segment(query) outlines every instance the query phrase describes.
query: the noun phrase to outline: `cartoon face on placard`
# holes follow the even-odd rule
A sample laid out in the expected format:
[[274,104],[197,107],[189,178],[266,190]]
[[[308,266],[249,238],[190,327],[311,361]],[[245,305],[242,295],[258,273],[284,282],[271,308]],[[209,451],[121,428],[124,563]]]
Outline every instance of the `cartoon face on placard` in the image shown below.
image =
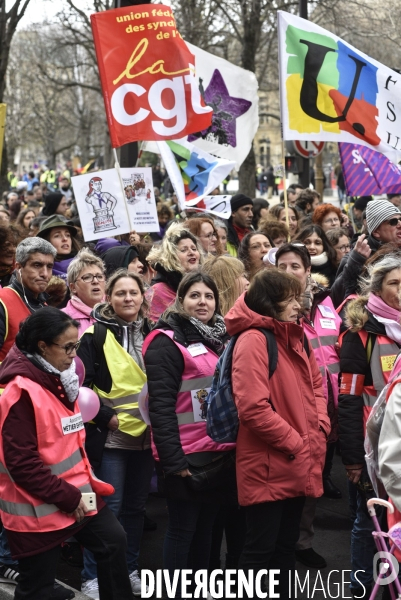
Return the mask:
[[104,171],[72,177],[72,183],[84,237],[85,241],[90,241],[122,234],[129,233],[130,225],[126,208],[126,201],[123,195],[116,169],[111,169]]

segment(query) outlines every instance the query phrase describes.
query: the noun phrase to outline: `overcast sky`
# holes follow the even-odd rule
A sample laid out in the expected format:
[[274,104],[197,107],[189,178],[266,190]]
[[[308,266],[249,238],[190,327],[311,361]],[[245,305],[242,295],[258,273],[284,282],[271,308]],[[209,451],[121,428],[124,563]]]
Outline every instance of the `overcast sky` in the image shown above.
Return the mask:
[[[31,0],[23,18],[20,22],[18,28],[24,28],[30,23],[43,21],[47,19],[52,20],[62,7],[65,1],[61,0]],[[89,0],[75,0],[75,5],[84,11],[86,6],[88,15],[92,13],[91,5],[93,8],[93,3]],[[6,10],[14,3],[14,0],[6,0]],[[170,5],[170,0],[164,0],[163,4]]]

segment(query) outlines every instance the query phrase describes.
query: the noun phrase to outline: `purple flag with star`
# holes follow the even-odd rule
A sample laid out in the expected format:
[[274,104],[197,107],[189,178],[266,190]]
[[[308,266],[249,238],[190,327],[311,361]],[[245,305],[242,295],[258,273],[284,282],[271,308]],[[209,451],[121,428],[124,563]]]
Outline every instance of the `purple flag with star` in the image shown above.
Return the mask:
[[213,108],[212,123],[209,128],[191,134],[185,139],[210,154],[235,162],[238,167],[242,164],[249,152],[259,124],[258,103],[258,86],[255,74],[207,52],[188,43],[186,44],[195,58],[195,73],[201,95],[205,103]]
[[358,196],[377,195],[385,193],[401,193],[401,166],[392,162],[384,155],[368,147],[357,144],[339,143],[339,147],[344,179],[348,196]]

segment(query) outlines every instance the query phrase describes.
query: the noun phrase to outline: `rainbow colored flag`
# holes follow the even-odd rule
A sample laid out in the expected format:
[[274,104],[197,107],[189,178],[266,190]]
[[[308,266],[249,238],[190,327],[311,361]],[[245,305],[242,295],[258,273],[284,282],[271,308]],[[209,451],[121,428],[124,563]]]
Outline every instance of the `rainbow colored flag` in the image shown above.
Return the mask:
[[182,210],[193,207],[222,215],[227,213],[228,207],[225,205],[214,211],[215,198],[220,201],[221,196],[213,196],[211,201],[206,200],[227,176],[235,166],[235,162],[215,157],[188,142],[181,140],[177,141],[157,142],[159,151],[177,196]]
[[358,50],[332,33],[311,22],[286,12],[278,11],[280,79],[280,102],[284,140],[328,141],[354,143],[370,147],[388,156],[393,162],[397,162],[401,148],[401,75]]

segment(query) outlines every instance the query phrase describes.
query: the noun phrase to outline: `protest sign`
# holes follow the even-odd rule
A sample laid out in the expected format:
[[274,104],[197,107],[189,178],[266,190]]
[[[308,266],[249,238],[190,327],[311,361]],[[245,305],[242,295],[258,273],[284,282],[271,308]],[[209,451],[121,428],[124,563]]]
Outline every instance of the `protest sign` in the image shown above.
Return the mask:
[[76,176],[71,178],[85,242],[89,241],[129,233],[130,225],[126,208],[126,203],[122,193],[121,185],[115,168],[103,171]]
[[387,193],[401,193],[401,166],[390,161],[386,156],[367,147],[357,144],[352,144],[340,143],[339,147],[345,185],[348,195],[353,196],[358,196],[377,195]]
[[195,73],[195,59],[178,32],[171,7],[159,5],[140,5],[101,12],[91,15],[91,23],[112,146],[116,148],[131,141],[176,139],[206,128],[211,124],[212,108],[206,105],[201,97]]
[[116,168],[78,176],[71,178],[82,228],[84,240],[88,241],[125,234],[133,230],[140,232],[146,232],[159,231],[159,227],[150,168],[123,168],[121,172],[123,189]]
[[158,222],[157,213],[152,176],[152,171],[150,167],[144,168],[120,168],[124,186],[124,190],[128,213],[131,225],[131,229],[139,233],[159,231],[160,227]]
[[213,109],[212,123],[209,127],[188,136],[187,140],[205,151],[235,162],[237,167],[241,165],[250,151],[254,137],[259,125],[258,92],[258,84],[255,74],[201,49],[191,44],[187,43],[188,48],[195,57],[196,79],[205,102]]
[[401,75],[356,49],[332,33],[309,21],[283,11],[278,11],[281,120],[284,140],[329,141],[355,143],[370,147],[388,156],[393,162],[397,162],[398,152],[401,148]]

